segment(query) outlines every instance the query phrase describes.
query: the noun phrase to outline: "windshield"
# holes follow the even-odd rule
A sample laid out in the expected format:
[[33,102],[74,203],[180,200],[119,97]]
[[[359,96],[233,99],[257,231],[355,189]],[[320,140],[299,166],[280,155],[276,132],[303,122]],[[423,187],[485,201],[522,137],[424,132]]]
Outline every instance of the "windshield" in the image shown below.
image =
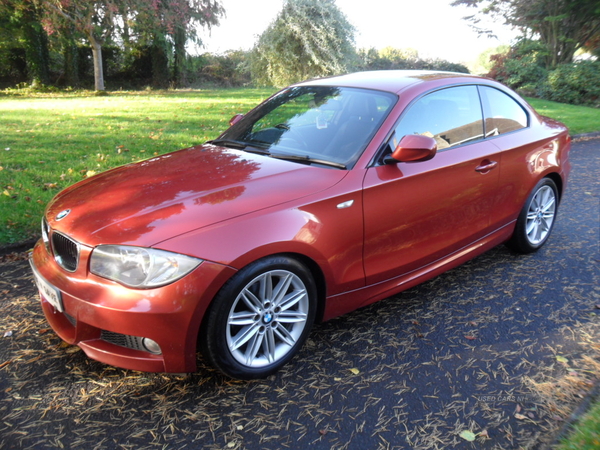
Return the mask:
[[288,155],[292,161],[329,165],[344,168],[351,167],[361,154],[391,109],[397,98],[392,93],[352,88],[313,86],[304,86],[285,89],[254,110],[223,134],[214,142],[226,145],[228,141],[234,148],[256,149],[261,153],[285,159]]

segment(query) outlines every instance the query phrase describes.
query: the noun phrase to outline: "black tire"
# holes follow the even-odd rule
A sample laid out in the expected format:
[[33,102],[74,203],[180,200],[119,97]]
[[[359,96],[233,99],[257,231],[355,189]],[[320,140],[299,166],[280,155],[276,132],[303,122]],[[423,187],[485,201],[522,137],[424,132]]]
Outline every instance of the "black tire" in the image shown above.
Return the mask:
[[528,253],[535,252],[545,244],[549,237],[556,219],[559,201],[558,190],[554,181],[549,178],[543,178],[536,185],[528,197],[518,217],[513,235],[507,243],[509,248],[520,253]]
[[317,295],[315,283],[309,270],[297,260],[286,256],[273,256],[254,262],[237,273],[226,283],[214,299],[206,314],[200,336],[202,353],[209,362],[229,377],[248,380],[266,377],[274,373],[293,358],[305,341],[314,322],[317,306]]

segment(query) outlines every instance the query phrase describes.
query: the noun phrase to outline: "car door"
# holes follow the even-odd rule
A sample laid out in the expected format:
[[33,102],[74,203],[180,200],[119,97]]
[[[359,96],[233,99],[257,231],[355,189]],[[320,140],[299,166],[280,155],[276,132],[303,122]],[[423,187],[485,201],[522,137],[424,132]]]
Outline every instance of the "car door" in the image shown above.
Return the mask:
[[479,95],[475,86],[459,86],[433,92],[414,102],[402,116],[390,140],[389,149],[394,148],[404,135],[419,134],[433,137],[438,145],[438,152],[430,161],[376,165],[367,170],[364,181],[364,263],[367,285],[384,281],[419,269],[459,250],[490,232],[490,216],[499,179],[500,152],[496,146],[484,140],[483,122]]

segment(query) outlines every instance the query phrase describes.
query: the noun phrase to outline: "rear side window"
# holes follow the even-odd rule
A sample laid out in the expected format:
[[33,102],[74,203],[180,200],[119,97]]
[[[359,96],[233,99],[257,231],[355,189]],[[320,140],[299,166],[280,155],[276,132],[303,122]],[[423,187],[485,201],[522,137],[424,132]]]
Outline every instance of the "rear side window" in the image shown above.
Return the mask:
[[476,86],[458,86],[437,91],[423,97],[411,106],[398,125],[392,143],[395,148],[404,135],[417,134],[434,137],[440,150],[483,138],[484,133],[481,106]]
[[527,114],[520,104],[508,95],[497,89],[485,86],[480,86],[480,89],[484,111],[486,136],[494,136],[518,130],[527,127],[528,123],[528,118]]

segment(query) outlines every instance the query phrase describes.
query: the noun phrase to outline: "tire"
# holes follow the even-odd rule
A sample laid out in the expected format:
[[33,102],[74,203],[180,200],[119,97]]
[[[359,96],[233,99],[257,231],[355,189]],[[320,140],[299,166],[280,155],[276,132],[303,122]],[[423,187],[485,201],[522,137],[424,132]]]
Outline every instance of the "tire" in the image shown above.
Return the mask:
[[209,362],[229,377],[248,380],[267,377],[277,371],[294,357],[306,339],[314,322],[317,305],[316,287],[310,271],[295,259],[285,256],[273,256],[254,262],[233,276],[223,287],[213,301],[206,315],[200,336],[202,352]]
[[537,184],[531,192],[526,201],[518,217],[513,235],[506,245],[513,250],[522,253],[531,253],[537,250],[543,246],[549,237],[557,215],[559,198],[556,185],[550,178],[542,178]]

